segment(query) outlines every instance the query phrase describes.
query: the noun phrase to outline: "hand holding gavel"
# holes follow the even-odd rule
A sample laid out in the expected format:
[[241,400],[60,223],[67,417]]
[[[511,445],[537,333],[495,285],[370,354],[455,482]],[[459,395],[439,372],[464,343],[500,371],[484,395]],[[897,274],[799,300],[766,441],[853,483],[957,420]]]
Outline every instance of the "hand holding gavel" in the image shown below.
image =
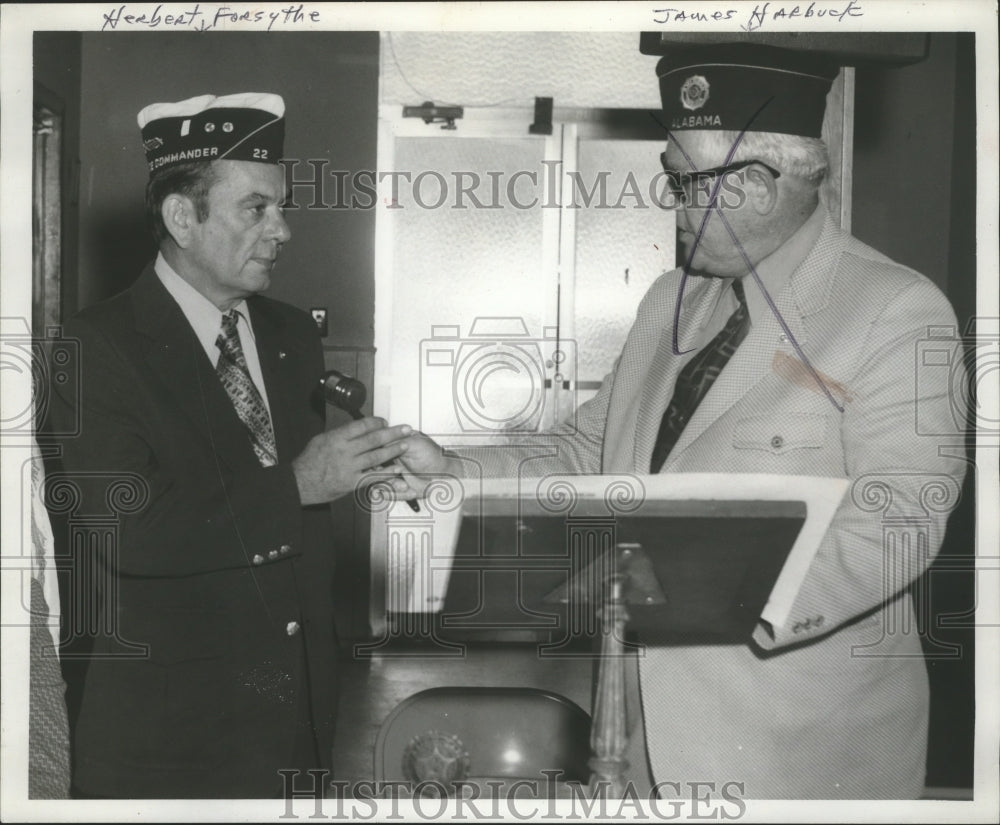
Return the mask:
[[[363,406],[367,398],[367,392],[363,383],[336,370],[330,370],[324,374],[321,383],[325,399],[329,404],[345,411],[355,420],[359,420],[364,417],[360,410]],[[420,507],[417,501],[411,499],[406,502],[414,512],[420,512]]]

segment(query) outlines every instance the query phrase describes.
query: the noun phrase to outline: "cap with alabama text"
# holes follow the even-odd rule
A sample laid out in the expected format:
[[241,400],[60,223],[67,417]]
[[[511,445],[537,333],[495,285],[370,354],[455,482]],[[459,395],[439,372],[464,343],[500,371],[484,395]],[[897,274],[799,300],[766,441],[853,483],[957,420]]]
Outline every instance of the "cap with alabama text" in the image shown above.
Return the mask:
[[666,125],[671,131],[692,130],[717,130],[779,133],[817,138],[821,136],[827,94],[840,67],[823,57],[785,49],[749,44],[724,44],[680,49],[658,61],[657,69]]
[[150,173],[180,163],[203,160],[235,160],[277,164],[282,156],[284,135],[284,101],[279,95],[268,93],[244,93],[222,96],[204,95],[173,103],[157,103],[144,107],[137,116]]

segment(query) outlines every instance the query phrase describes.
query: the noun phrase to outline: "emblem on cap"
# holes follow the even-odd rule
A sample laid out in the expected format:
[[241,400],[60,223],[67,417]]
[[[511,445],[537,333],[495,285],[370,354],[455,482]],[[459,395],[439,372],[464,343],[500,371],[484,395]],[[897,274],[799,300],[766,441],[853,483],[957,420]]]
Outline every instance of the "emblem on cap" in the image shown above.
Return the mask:
[[688,78],[682,85],[680,91],[680,100],[685,109],[694,111],[703,107],[709,98],[710,87],[707,79],[699,75],[695,75]]
[[219,97],[204,95],[177,102],[151,104],[140,111],[137,118],[142,134],[147,163],[151,173],[167,166],[194,161],[231,160],[275,164],[279,163],[283,149],[284,127],[284,102],[280,96],[272,93],[241,93]]

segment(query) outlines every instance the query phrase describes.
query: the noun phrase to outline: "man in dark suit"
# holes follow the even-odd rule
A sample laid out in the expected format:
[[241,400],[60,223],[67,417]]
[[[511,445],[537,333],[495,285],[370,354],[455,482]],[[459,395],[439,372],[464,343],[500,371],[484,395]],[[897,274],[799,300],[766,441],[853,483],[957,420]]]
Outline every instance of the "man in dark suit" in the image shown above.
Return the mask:
[[276,258],[291,234],[282,214],[284,103],[276,94],[247,94],[150,105],[138,115],[150,170],[146,207],[161,251],[129,290],[81,313],[66,326],[66,335],[80,340],[81,382],[79,399],[56,392],[55,413],[80,420],[79,436],[65,440],[64,466],[81,491],[81,509],[97,513],[123,491],[129,500],[113,541],[98,554],[105,569],[93,593],[114,621],[114,638],[99,637],[89,664],[74,739],[74,784],[81,795],[108,797],[268,797],[282,793],[280,769],[330,767],[336,700],[332,581],[333,546],[327,502],[351,492],[379,466],[399,456],[408,430],[369,417],[324,433],[323,401],[317,394],[324,367],[316,326],[306,313],[258,295],[268,287]]

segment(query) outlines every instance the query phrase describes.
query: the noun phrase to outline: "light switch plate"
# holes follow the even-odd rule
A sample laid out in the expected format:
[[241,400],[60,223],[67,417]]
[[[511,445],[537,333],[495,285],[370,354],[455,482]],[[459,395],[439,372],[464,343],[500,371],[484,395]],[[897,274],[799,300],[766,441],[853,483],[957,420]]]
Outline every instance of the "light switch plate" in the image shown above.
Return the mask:
[[314,307],[309,310],[322,338],[328,335],[328,317],[327,309],[322,307]]

